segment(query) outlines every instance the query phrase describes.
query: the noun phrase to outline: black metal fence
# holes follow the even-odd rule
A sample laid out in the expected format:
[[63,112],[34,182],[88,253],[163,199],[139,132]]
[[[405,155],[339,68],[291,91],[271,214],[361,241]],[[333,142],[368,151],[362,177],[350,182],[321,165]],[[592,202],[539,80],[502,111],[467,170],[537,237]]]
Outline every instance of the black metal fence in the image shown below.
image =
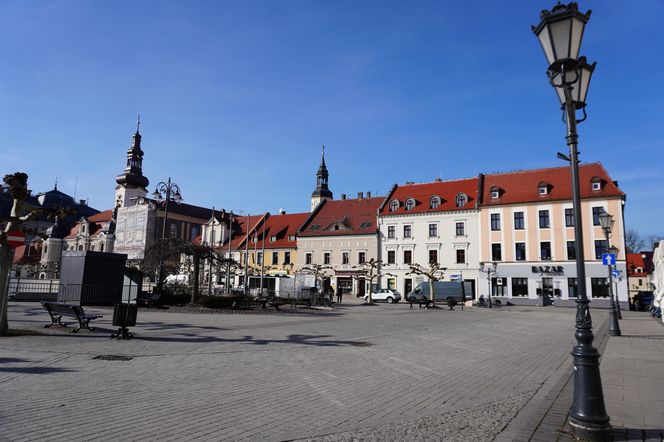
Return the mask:
[[9,298],[18,301],[39,301],[44,300],[49,301],[53,301],[57,300],[59,288],[59,280],[37,280],[29,279],[25,280],[19,279],[13,279],[15,280],[10,280],[8,290]]
[[120,286],[85,284],[61,284],[59,280],[11,280],[9,284],[9,298],[16,301],[54,301],[74,303],[82,305],[111,305],[118,302],[135,302],[141,289],[140,285],[132,284]]

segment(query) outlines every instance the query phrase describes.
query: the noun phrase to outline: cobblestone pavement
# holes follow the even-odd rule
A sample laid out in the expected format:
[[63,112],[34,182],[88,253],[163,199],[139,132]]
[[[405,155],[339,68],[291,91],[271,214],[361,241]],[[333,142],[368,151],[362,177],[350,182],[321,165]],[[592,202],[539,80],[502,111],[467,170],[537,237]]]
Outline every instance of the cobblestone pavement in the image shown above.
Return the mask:
[[[12,303],[9,310],[10,327],[44,334],[0,338],[0,440],[274,440],[492,440],[520,410],[533,406],[532,397],[569,373],[574,313],[572,309],[515,307],[495,309],[411,310],[404,304],[375,306],[345,305],[331,311],[261,315],[176,313],[166,311],[140,310],[135,340],[120,342],[109,340],[111,310],[87,308],[104,314],[95,333],[84,331],[74,334],[60,327],[42,329],[49,318],[38,304]],[[95,359],[104,355],[125,356],[127,360]]]

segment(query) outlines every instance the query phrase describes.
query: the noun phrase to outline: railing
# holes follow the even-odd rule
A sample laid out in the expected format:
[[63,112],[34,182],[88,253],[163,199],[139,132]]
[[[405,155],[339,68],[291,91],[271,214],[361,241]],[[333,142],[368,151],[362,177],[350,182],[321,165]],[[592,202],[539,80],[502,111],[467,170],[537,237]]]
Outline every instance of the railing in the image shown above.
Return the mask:
[[10,298],[19,301],[23,301],[56,300],[59,288],[59,280],[52,280],[16,279],[9,282],[8,293]]

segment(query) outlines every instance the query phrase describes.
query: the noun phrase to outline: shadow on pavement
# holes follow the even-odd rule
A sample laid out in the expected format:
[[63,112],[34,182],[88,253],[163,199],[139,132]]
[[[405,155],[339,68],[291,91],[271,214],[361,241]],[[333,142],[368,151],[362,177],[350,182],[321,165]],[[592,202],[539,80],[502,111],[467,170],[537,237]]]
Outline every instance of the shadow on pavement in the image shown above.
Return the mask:
[[617,442],[622,441],[659,441],[664,440],[664,429],[640,429],[630,428],[614,427],[612,431],[613,441]]
[[29,360],[18,358],[6,358],[0,357],[0,364],[7,363],[29,362],[31,362]]
[[65,372],[71,372],[75,370],[72,370],[63,368],[47,367],[0,367],[0,373],[10,373],[33,374],[47,374]]
[[181,337],[165,337],[143,336],[135,336],[136,340],[146,341],[167,342],[199,343],[218,342],[244,343],[256,345],[285,344],[331,347],[346,346],[370,346],[371,344],[361,341],[335,340],[323,340],[331,335],[294,335],[290,335],[284,339],[257,339],[252,336],[245,336],[241,338],[222,338],[211,336]]

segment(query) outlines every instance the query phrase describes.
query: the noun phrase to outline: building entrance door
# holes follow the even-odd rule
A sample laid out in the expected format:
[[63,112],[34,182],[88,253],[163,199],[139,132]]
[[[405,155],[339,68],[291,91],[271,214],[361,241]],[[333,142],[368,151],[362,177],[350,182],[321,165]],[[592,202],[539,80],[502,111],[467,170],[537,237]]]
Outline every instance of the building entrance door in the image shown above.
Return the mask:
[[404,300],[412,290],[413,287],[412,280],[411,278],[405,278],[404,281],[404,292],[402,293]]
[[366,287],[365,278],[358,278],[357,281],[357,297],[362,297],[365,295],[366,291]]
[[543,305],[545,306],[553,304],[554,287],[553,286],[553,278],[547,277],[542,277],[542,291]]

